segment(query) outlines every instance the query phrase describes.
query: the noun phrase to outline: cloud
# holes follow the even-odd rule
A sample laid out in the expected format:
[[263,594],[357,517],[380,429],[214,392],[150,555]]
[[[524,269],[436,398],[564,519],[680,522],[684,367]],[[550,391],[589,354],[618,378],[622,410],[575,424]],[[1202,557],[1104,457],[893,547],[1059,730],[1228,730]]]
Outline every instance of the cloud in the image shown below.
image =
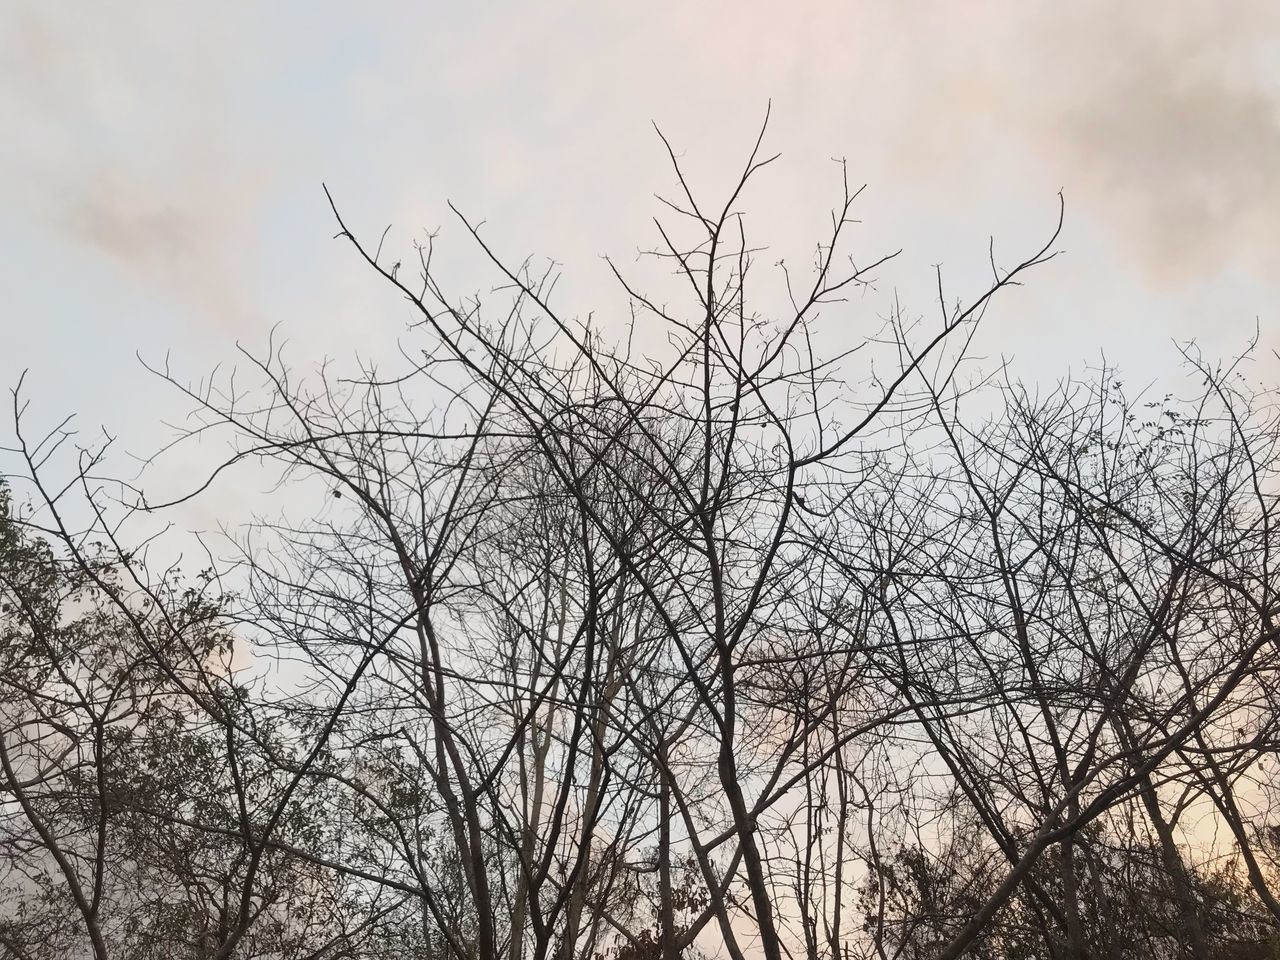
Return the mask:
[[[985,5],[969,8],[970,21],[954,23],[956,42],[948,51],[932,94],[919,108],[921,124],[903,138],[915,150],[925,138],[933,156],[946,160],[949,151],[928,131],[945,130],[951,137],[971,122],[980,133],[996,129],[1017,143],[1067,190],[1068,201],[1108,227],[1116,250],[1158,285],[1175,287],[1235,267],[1271,282],[1280,263],[1280,73],[1276,56],[1280,32],[1280,8],[1269,2],[1226,2],[1218,4],[1112,3],[1091,0],[1072,4]],[[942,125],[927,122],[929,114],[948,118]],[[969,149],[981,149],[981,139],[970,140]]]
[[[683,77],[693,88],[726,91],[723,110],[774,95],[780,124],[836,149],[848,144],[855,167],[933,193],[943,212],[973,203],[1006,202],[1027,190],[1065,189],[1070,215],[1083,214],[1103,229],[1113,253],[1157,287],[1177,288],[1225,271],[1246,270],[1263,283],[1274,283],[1280,264],[1280,24],[1280,6],[1269,0],[1230,0],[1205,5],[1145,0],[1010,3],[994,0],[957,4],[905,0],[894,4],[815,4],[804,17],[759,2],[692,5],[667,33],[678,63],[697,62]],[[644,85],[664,83],[662,73]]]
[[[8,143],[0,147],[0,199],[185,311],[237,334],[253,324],[264,286],[263,232],[297,245],[298,209],[281,224],[280,190],[303,177],[333,176],[352,213],[407,222],[395,198],[412,197],[415,211],[449,195],[515,233],[526,221],[537,235],[512,245],[552,254],[627,250],[638,238],[610,234],[616,223],[644,225],[647,191],[666,186],[661,154],[646,125],[655,118],[689,151],[694,172],[712,156],[712,187],[732,173],[769,97],[775,98],[774,142],[793,159],[849,152],[853,176],[918,202],[932,218],[960,217],[981,203],[999,220],[1005,208],[1065,187],[1071,216],[1086,215],[1123,271],[1137,270],[1157,288],[1178,288],[1234,269],[1273,285],[1280,265],[1280,99],[1280,8],[1267,0],[1225,0],[1217,4],[1114,2],[817,4],[784,14],[760,0],[679,4],[660,1],[642,11],[574,2],[490,10],[401,7],[394,22],[333,6],[301,23],[230,5],[202,8],[153,2],[116,9],[31,5],[0,38],[5,83],[0,92]],[[788,183],[779,174],[768,189],[795,194],[789,209],[823,209],[830,184]]]
[[235,18],[202,19],[159,3],[91,12],[52,5],[31,6],[18,16],[2,47],[8,93],[1,102],[13,147],[0,156],[7,204],[23,207],[44,228],[59,231],[84,254],[99,254],[137,285],[207,322],[238,333],[249,325],[253,311],[248,290],[254,277],[257,221],[272,182],[274,157],[268,136],[247,144],[233,117],[237,79],[250,65],[242,23]]

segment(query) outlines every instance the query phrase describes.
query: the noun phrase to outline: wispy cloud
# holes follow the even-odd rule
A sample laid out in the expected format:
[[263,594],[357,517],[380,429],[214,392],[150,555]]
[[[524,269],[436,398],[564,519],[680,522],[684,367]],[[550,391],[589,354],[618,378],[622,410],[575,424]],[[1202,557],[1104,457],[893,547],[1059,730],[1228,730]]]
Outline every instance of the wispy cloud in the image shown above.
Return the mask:
[[[405,8],[383,21],[336,6],[303,25],[224,5],[205,9],[154,2],[108,10],[32,4],[0,33],[7,143],[0,146],[0,186],[37,221],[186,311],[238,333],[252,324],[264,273],[259,242],[280,185],[300,176],[327,176],[334,169],[380,181],[371,216],[401,216],[385,207],[387,196],[449,196],[539,231],[538,249],[553,254],[581,235],[595,253],[635,242],[635,236],[602,237],[601,205],[634,222],[660,159],[645,126],[649,119],[704,135],[732,166],[769,96],[776,101],[775,127],[792,156],[848,151],[856,174],[964,206],[971,178],[987,176],[986,193],[1065,187],[1072,213],[1086,215],[1122,267],[1167,290],[1233,269],[1274,285],[1280,252],[1280,8],[1268,0],[1227,0],[1213,4],[1134,2],[830,4],[785,13],[759,0],[694,4],[656,3],[642,12],[573,2],[495,10]],[[293,83],[300,116],[286,133],[260,96]],[[528,197],[553,191],[566,207],[554,236]],[[295,34],[308,34],[329,59],[317,64],[299,55]],[[323,98],[316,86],[332,77],[348,87],[346,100]]]
[[[988,179],[985,189],[1017,188],[1032,180],[1066,188],[1070,210],[1100,224],[1115,253],[1157,286],[1176,287],[1228,268],[1250,271],[1262,282],[1273,283],[1280,260],[1280,6],[1269,0],[1231,0],[1202,4],[1150,0],[1007,3],[990,0],[954,4],[907,0],[892,5],[867,3],[813,6],[805,15],[780,14],[771,3],[700,4],[643,40],[649,50],[664,42],[677,51],[674,64],[642,83],[644,90],[680,77],[697,93],[715,88],[726,111],[743,99],[779,98],[783,125],[789,110],[803,115],[803,124],[791,127],[809,138],[848,145],[858,166],[884,176],[964,191],[967,179]],[[942,197],[963,206],[964,193]]]
[[1023,53],[1027,71],[1038,68],[1044,81],[1034,95],[1026,84],[1002,87],[1034,144],[1049,162],[1072,174],[1092,212],[1110,223],[1124,248],[1163,283],[1176,283],[1178,277],[1232,265],[1268,274],[1280,267],[1280,88],[1275,58],[1280,9],[1269,3],[1142,5],[1092,3],[1059,7],[1060,14],[1032,23],[1028,35],[1034,44]]
[[249,46],[241,41],[243,24],[235,18],[202,19],[162,4],[144,4],[107,12],[48,5],[28,7],[5,33],[3,56],[8,92],[4,106],[12,147],[0,156],[0,172],[15,196],[45,228],[61,231],[84,254],[103,255],[136,283],[203,321],[239,331],[247,325],[253,310],[246,288],[254,276],[257,217],[272,180],[274,157],[269,136],[248,144],[232,113],[238,75],[245,69]]
[[943,31],[952,38],[910,67],[929,78],[928,83],[904,77],[904,88],[921,94],[898,133],[904,149],[944,166],[960,151],[988,151],[993,166],[1015,177],[1000,150],[1018,147],[1066,188],[1072,205],[1106,226],[1116,251],[1160,286],[1176,286],[1224,269],[1238,267],[1269,281],[1280,266],[1280,34],[1280,6],[1254,0],[1230,0],[1219,4],[1115,3],[1091,0],[1073,4],[957,5],[926,29]]

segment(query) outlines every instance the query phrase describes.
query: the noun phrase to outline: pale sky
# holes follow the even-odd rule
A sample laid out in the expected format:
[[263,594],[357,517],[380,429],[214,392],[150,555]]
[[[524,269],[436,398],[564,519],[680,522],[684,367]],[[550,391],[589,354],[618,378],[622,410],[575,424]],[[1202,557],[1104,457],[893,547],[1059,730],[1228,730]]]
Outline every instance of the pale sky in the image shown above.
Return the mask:
[[258,349],[278,323],[296,362],[391,350],[411,316],[333,236],[321,182],[329,184],[351,225],[373,240],[391,222],[390,243],[405,251],[422,228],[441,228],[442,260],[460,293],[489,284],[444,204],[451,199],[510,257],[549,256],[564,266],[560,305],[607,321],[625,306],[600,256],[628,263],[653,240],[654,195],[673,183],[653,121],[684,156],[696,187],[721,202],[772,100],[769,147],[783,154],[745,200],[755,238],[782,256],[802,257],[816,239],[840,185],[832,157],[846,157],[852,181],[865,184],[858,248],[870,254],[904,248],[871,300],[849,315],[869,333],[894,294],[913,312],[933,311],[933,264],[942,263],[951,293],[976,292],[985,281],[988,236],[1009,262],[1037,247],[1052,228],[1060,188],[1068,206],[1060,256],[992,310],[975,346],[1029,380],[1052,380],[1106,357],[1140,381],[1174,366],[1173,340],[1197,339],[1210,356],[1238,351],[1257,326],[1267,351],[1280,345],[1280,6],[1273,2],[675,3],[84,4],[0,0],[0,244],[4,311],[0,379],[7,388],[28,368],[28,393],[46,422],[75,411],[84,430],[105,424],[127,449],[143,453],[164,435],[158,420],[183,408],[143,373],[134,351],[196,377],[230,356],[235,339]]

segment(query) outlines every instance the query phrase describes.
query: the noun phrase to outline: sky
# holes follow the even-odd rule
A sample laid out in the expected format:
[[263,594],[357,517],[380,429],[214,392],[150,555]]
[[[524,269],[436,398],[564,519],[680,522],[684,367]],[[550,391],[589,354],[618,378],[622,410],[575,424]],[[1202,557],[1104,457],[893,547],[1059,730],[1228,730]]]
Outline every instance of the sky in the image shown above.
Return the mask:
[[104,426],[130,454],[154,450],[186,407],[138,361],[167,362],[191,381],[234,359],[236,342],[258,351],[277,327],[295,364],[390,353],[413,317],[334,236],[324,183],[355,230],[407,253],[414,238],[438,228],[442,268],[460,293],[492,285],[446,203],[485,223],[485,236],[508,258],[551,257],[563,272],[558,301],[568,312],[620,319],[626,306],[602,256],[630,265],[655,239],[652,221],[674,180],[654,124],[670,139],[701,195],[722,203],[770,106],[766,148],[782,154],[743,201],[755,240],[791,261],[808,253],[840,191],[838,157],[859,186],[857,250],[869,255],[903,249],[870,296],[833,321],[873,333],[893,297],[920,315],[931,310],[938,263],[953,294],[979,293],[988,279],[988,240],[1008,263],[1038,247],[1055,224],[1059,189],[1067,202],[1060,256],[995,305],[974,347],[1027,380],[1049,383],[1106,359],[1141,384],[1176,366],[1174,343],[1194,339],[1210,357],[1234,354],[1259,330],[1264,354],[1280,345],[1280,7],[1273,2],[873,3],[658,2],[79,4],[0,0],[0,290],[4,290],[0,381],[9,388],[24,371],[33,420],[50,424],[73,412],[86,435]]

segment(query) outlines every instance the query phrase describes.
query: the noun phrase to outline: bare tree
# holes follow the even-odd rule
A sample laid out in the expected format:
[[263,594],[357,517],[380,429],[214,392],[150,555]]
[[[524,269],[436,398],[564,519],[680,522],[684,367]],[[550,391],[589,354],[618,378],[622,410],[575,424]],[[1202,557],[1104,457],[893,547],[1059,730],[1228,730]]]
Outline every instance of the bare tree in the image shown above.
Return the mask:
[[[803,274],[785,263],[766,276],[742,206],[768,165],[762,130],[740,175],[713,208],[692,189],[669,144],[675,186],[648,260],[667,277],[651,289],[611,263],[630,321],[612,328],[566,315],[554,300],[555,272],[507,262],[469,219],[457,221],[495,281],[490,295],[454,297],[433,261],[434,235],[418,245],[416,277],[348,227],[331,197],[339,237],[416,318],[396,365],[298,375],[277,343],[243,357],[257,383],[225,375],[191,386],[159,367],[194,412],[183,443],[223,437],[227,460],[180,499],[199,495],[227,469],[264,469],[290,502],[232,534],[217,576],[185,582],[127,547],[118,518],[172,507],[141,497],[109,508],[97,484],[98,452],[72,471],[90,522],[73,532],[43,444],[18,448],[41,518],[3,514],[0,566],[5,579],[3,830],[8,902],[31,904],[0,940],[15,957],[86,941],[94,956],[451,957],[457,960],[674,960],[705,948],[738,959],[1210,956],[1267,943],[1277,925],[1275,825],[1263,815],[1276,743],[1274,528],[1278,424],[1272,395],[1186,351],[1193,395],[1131,402],[1111,369],[1041,394],[970,363],[969,350],[992,298],[1053,256],[1060,216],[1046,245],[992,277],[968,302],[951,300],[936,277],[937,319],[912,321],[899,305],[849,339],[886,256],[850,257],[856,197],[842,165],[831,223]],[[1230,842],[1199,845],[1192,823],[1210,817]]]

